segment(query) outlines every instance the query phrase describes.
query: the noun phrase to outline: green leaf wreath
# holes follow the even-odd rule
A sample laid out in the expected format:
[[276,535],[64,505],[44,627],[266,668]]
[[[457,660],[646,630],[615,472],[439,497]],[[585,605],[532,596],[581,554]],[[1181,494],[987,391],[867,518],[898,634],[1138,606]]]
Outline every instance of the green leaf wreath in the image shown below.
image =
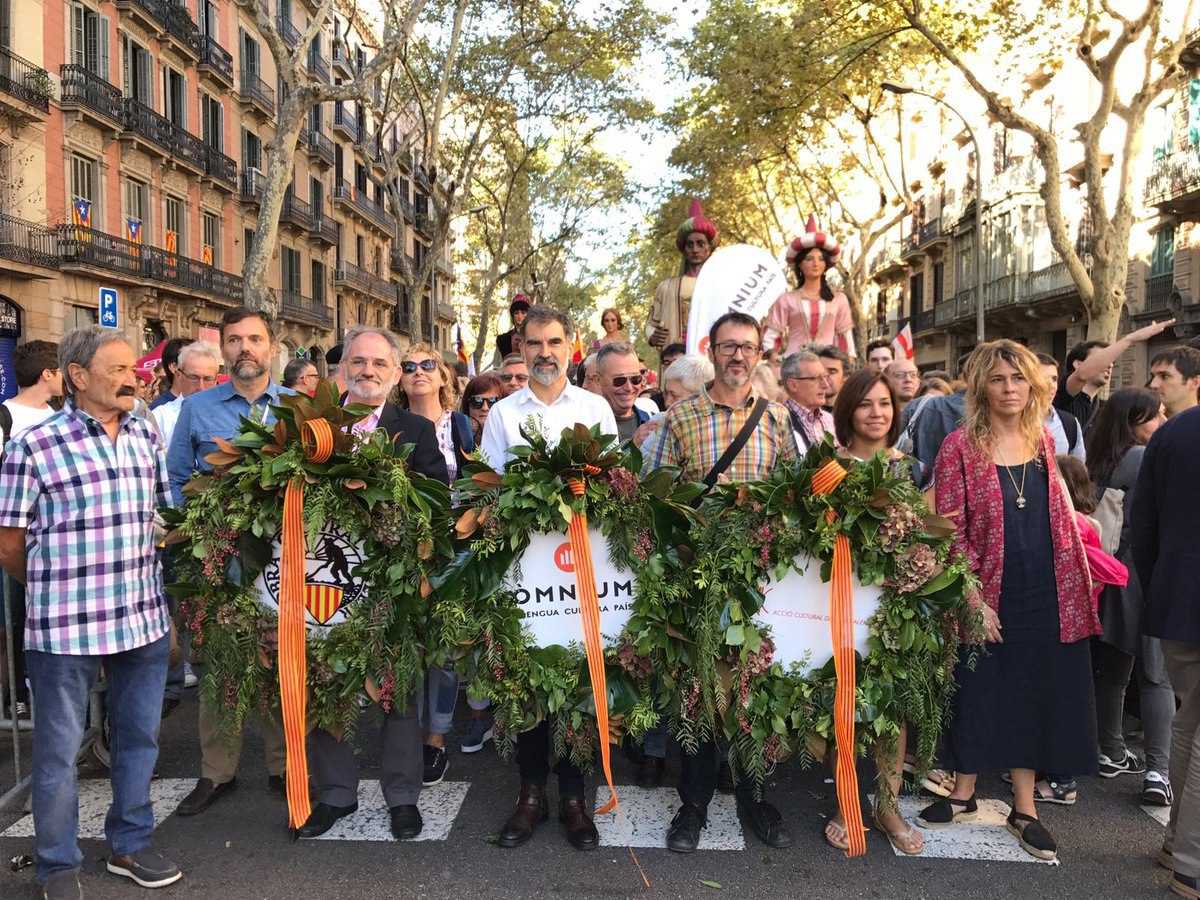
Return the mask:
[[[180,601],[182,617],[206,665],[201,689],[221,714],[223,726],[235,730],[251,710],[268,711],[279,703],[275,656],[277,613],[261,602],[254,583],[271,560],[281,527],[284,492],[293,477],[305,480],[303,517],[309,547],[330,523],[362,551],[362,560],[350,574],[364,585],[365,596],[347,607],[345,620],[309,635],[307,649],[310,721],[338,735],[353,733],[364,694],[388,710],[394,702],[406,703],[425,667],[424,644],[431,576],[437,563],[450,555],[449,489],[444,485],[410,470],[405,461],[412,447],[392,444],[382,430],[360,439],[347,429],[370,412],[368,406],[340,406],[336,385],[322,381],[314,398],[298,395],[282,396],[273,428],[244,418],[238,434],[208,457],[213,472],[195,477],[185,486],[186,506],[169,512],[176,583],[169,588]],[[334,429],[334,455],[318,464],[306,457],[300,435],[304,421],[325,418]]]
[[[685,674],[676,732],[685,746],[714,735],[728,739],[733,766],[759,785],[776,762],[793,753],[806,764],[834,741],[833,710],[836,685],[833,660],[815,669],[776,663],[770,629],[753,618],[764,603],[763,583],[784,577],[801,553],[822,564],[822,580],[828,581],[835,536],[848,535],[855,573],[862,584],[883,586],[880,606],[869,622],[869,654],[856,667],[856,753],[874,746],[891,755],[903,724],[914,726],[920,739],[912,750],[922,771],[930,766],[948,712],[960,634],[975,639],[982,624],[967,612],[965,597],[976,584],[965,559],[950,552],[951,523],[929,514],[922,495],[909,478],[907,462],[878,456],[866,463],[838,456],[828,441],[794,464],[781,468],[764,481],[720,486],[701,505],[702,524],[695,537],[697,547],[694,628],[696,668]],[[849,473],[829,495],[814,495],[811,486],[815,472],[836,457]],[[885,777],[879,778],[881,796],[891,797]]]
[[[435,582],[433,617],[444,664],[455,665],[467,681],[470,696],[491,700],[501,751],[510,751],[516,735],[544,719],[550,722],[555,752],[589,771],[598,745],[594,703],[582,643],[534,647],[507,576],[520,560],[533,534],[564,533],[576,509],[603,533],[612,561],[635,575],[634,611],[622,633],[606,637],[606,675],[611,730],[636,738],[655,725],[676,688],[673,675],[690,656],[668,632],[683,636],[687,631],[685,594],[689,586],[676,545],[686,533],[694,487],[675,485],[674,472],[666,469],[640,480],[641,457],[636,448],[621,448],[614,437],[580,425],[565,430],[553,448],[535,427],[521,430],[528,445],[515,448],[503,475],[478,462],[467,465],[455,489],[461,503],[456,528],[460,552]],[[569,488],[569,478],[585,476],[586,492],[578,498]]]

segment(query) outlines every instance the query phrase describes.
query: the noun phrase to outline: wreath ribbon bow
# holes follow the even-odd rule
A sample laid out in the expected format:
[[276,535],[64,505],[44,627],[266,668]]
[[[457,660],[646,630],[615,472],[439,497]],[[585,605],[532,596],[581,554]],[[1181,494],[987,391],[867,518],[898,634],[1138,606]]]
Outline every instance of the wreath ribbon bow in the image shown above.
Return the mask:
[[[835,780],[839,808],[846,826],[848,844],[847,857],[861,856],[866,853],[865,829],[862,818],[855,761],[855,732],[856,664],[853,629],[852,561],[848,536],[839,532],[835,538],[831,572],[830,617],[836,677],[834,720],[837,758]],[[812,494],[819,496],[831,494],[849,473],[835,460],[831,459],[814,474],[812,481]],[[828,522],[832,523],[837,517],[833,509],[826,512]]]
[[[290,826],[297,829],[308,820],[311,810],[308,788],[308,770],[305,744],[307,732],[307,688],[305,598],[307,548],[303,516],[305,478],[299,475],[290,481],[285,491],[281,542],[278,663],[282,721],[286,748],[286,788]],[[318,418],[304,421],[300,427],[301,441],[306,458],[315,463],[327,462],[333,451],[333,431],[328,419]]]
[[[595,812],[601,815],[617,809],[618,800],[611,769],[610,741],[605,663],[603,647],[601,643],[599,606],[586,512],[577,511],[572,514],[568,532],[579,596],[584,642],[592,690],[599,737],[602,767],[610,792],[610,800]],[[586,491],[585,477],[570,477],[567,483],[574,497],[583,497]],[[598,474],[601,470],[593,466],[584,466],[584,475]]]

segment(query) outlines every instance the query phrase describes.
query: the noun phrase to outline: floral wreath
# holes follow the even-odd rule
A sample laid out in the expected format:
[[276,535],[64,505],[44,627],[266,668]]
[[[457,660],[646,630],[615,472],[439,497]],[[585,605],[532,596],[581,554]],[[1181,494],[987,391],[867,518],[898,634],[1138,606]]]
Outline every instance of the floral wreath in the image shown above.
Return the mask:
[[[533,534],[562,534],[578,511],[603,533],[611,562],[635,575],[633,614],[619,635],[607,635],[604,650],[610,735],[615,740],[626,734],[635,739],[656,725],[676,687],[671,672],[680,669],[678,647],[687,629],[685,597],[689,588],[677,546],[686,532],[694,486],[675,484],[674,470],[660,470],[640,480],[641,456],[637,448],[619,448],[616,438],[580,424],[565,430],[553,448],[536,428],[521,428],[528,445],[516,447],[502,475],[481,462],[468,463],[455,487],[461,506],[456,526],[459,554],[435,581],[433,617],[442,664],[457,666],[473,697],[491,700],[500,751],[510,753],[517,734],[546,719],[550,723],[555,753],[590,771],[599,740],[595,707],[584,649],[579,643],[535,647],[507,575],[520,572],[520,560]],[[569,485],[583,473],[585,486],[579,495]],[[674,667],[659,664],[673,657]]]
[[[961,639],[976,644],[983,624],[965,602],[977,583],[964,557],[951,552],[952,522],[930,514],[904,463],[879,455],[864,464],[839,456],[828,439],[796,464],[779,469],[764,481],[719,486],[701,505],[702,526],[696,536],[695,657],[700,665],[683,676],[676,730],[685,746],[715,735],[729,740],[731,763],[758,786],[777,762],[794,753],[806,765],[834,742],[834,701],[837,684],[834,660],[815,669],[777,663],[770,627],[753,619],[764,603],[763,582],[784,578],[801,554],[822,565],[822,581],[828,581],[836,536],[847,536],[854,571],[862,585],[882,586],[881,602],[869,621],[869,656],[855,658],[855,754],[875,745],[893,753],[902,725],[914,725],[920,737],[914,751],[919,772],[931,766],[954,688],[953,671]],[[832,459],[848,469],[840,484],[826,494],[813,493],[813,477]],[[885,773],[879,775],[880,797],[894,801]]]
[[[303,526],[310,549],[329,525],[362,551],[350,575],[362,588],[360,598],[346,607],[345,618],[306,641],[310,721],[338,735],[353,733],[364,694],[389,711],[394,702],[406,703],[426,667],[423,651],[431,576],[438,561],[450,555],[449,492],[444,484],[411,471],[406,463],[412,445],[397,446],[379,429],[365,439],[349,433],[349,427],[370,413],[369,406],[341,406],[336,384],[322,381],[313,399],[299,394],[280,397],[273,428],[244,418],[233,441],[215,439],[219,449],[207,457],[213,472],[193,477],[184,489],[187,506],[168,511],[168,544],[179,544],[174,557],[175,583],[168,588],[180,601],[181,615],[207,667],[200,687],[228,729],[237,729],[251,710],[266,711],[279,705],[279,684],[276,670],[277,612],[262,602],[255,582],[273,560],[282,523],[285,490],[294,477],[304,479]],[[306,422],[324,418],[332,428],[333,454],[322,463],[309,457],[301,436]]]

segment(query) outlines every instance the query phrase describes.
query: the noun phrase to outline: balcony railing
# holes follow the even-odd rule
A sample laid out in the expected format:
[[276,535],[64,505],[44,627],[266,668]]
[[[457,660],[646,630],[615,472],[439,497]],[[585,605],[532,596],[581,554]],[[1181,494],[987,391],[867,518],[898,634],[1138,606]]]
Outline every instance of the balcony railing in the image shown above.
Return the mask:
[[1190,147],[1162,157],[1154,162],[1151,174],[1145,184],[1145,202],[1152,206],[1158,206],[1170,201],[1200,191],[1200,148]]
[[1034,302],[1078,290],[1065,263],[1060,261],[1049,266],[1029,273],[1025,276],[1023,290],[1024,299],[1029,302]]
[[1173,289],[1173,273],[1164,273],[1166,274],[1153,275],[1146,279],[1146,311],[1160,311],[1168,308],[1170,295]]
[[360,133],[358,122],[354,112],[343,103],[339,102],[335,105],[333,126],[336,130],[340,130],[353,141],[358,142]]
[[337,224],[328,214],[319,213],[314,215],[310,230],[310,234],[317,240],[330,246],[337,245]]
[[310,52],[307,58],[307,67],[311,74],[319,80],[326,83],[331,82],[331,75],[328,61],[318,53]]
[[0,213],[0,257],[20,263],[50,268],[57,268],[59,261],[57,234],[52,229],[5,214]]
[[332,318],[328,307],[323,299],[305,297],[298,292],[284,291],[281,295],[280,313],[285,318],[316,325],[327,327],[332,324]]
[[277,25],[280,36],[286,44],[294,48],[300,40],[301,36],[300,31],[290,20],[286,15],[280,14],[277,18]]
[[354,65],[350,57],[349,48],[343,43],[334,43],[332,49],[332,61],[334,69],[341,69],[345,75],[352,77],[356,74]]
[[414,226],[416,230],[426,235],[432,234],[433,228],[436,221],[436,215],[427,208],[424,210],[419,210],[415,212],[414,219]]
[[928,331],[935,327],[935,309],[931,308],[917,311],[912,316],[910,322],[914,335]]
[[273,88],[254,72],[243,69],[241,73],[241,95],[243,99],[255,105],[269,116],[274,115],[275,107],[275,93]]
[[186,293],[204,292],[235,304],[242,301],[242,278],[204,263],[148,245],[135,243],[95,229],[72,225],[61,225],[56,228],[62,266],[91,266],[133,278],[146,279],[175,287]]
[[4,47],[0,46],[0,91],[11,96],[32,107],[44,112],[48,112],[52,86],[49,76],[45,69],[35,65]]
[[331,168],[335,163],[336,156],[334,144],[329,137],[318,131],[309,130],[307,134],[307,151],[318,160]]
[[237,162],[216,148],[206,144],[205,149],[206,158],[205,167],[205,175],[226,186],[231,190],[236,189],[238,178]]
[[940,327],[948,326],[953,323],[956,317],[956,311],[959,295],[954,296],[956,297],[935,305],[934,310],[935,326]]
[[163,150],[168,157],[201,173],[207,172],[208,149],[201,139],[177,125],[134,98],[125,98],[123,103],[124,109],[123,124],[126,132],[142,138]]
[[187,8],[170,0],[117,0],[117,9],[128,12],[172,37],[194,56],[198,56],[200,49],[199,31]]
[[208,35],[203,35],[201,39],[199,66],[200,70],[208,70],[229,87],[233,87],[233,64],[232,55],[219,44],[215,39]]
[[334,277],[335,286],[348,287],[384,300],[392,300],[395,296],[395,288],[390,282],[371,273],[352,263],[343,261],[338,263]]
[[285,194],[279,220],[293,224],[305,230],[311,229],[313,221],[311,204],[297,197],[290,191]]
[[457,315],[453,305],[446,303],[438,303],[436,307],[436,315],[441,320],[453,323],[457,320]]
[[100,76],[81,65],[69,64],[61,66],[61,96],[63,105],[82,107],[100,115],[119,126],[124,120],[123,98],[120,90]]
[[452,278],[454,274],[454,270],[453,263],[449,260],[439,255],[435,259],[435,268],[444,275]]
[[355,190],[347,181],[342,181],[335,185],[334,200],[348,206],[351,212],[356,214],[370,225],[374,226],[390,235],[394,233],[395,227],[395,221],[380,205],[366,197],[364,192]]
[[265,174],[257,168],[242,169],[239,193],[241,200],[260,203],[265,186]]
[[940,216],[932,219],[922,224],[919,231],[918,238],[919,246],[923,247],[944,236],[941,217]]

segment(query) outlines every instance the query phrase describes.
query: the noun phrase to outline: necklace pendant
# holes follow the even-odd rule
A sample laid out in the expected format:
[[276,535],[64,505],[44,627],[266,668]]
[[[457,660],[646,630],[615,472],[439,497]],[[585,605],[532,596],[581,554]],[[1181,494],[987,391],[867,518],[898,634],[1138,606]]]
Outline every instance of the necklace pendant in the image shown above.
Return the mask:
[[1017,510],[1023,510],[1026,505],[1026,499],[1022,496],[1017,496],[1015,503]]

